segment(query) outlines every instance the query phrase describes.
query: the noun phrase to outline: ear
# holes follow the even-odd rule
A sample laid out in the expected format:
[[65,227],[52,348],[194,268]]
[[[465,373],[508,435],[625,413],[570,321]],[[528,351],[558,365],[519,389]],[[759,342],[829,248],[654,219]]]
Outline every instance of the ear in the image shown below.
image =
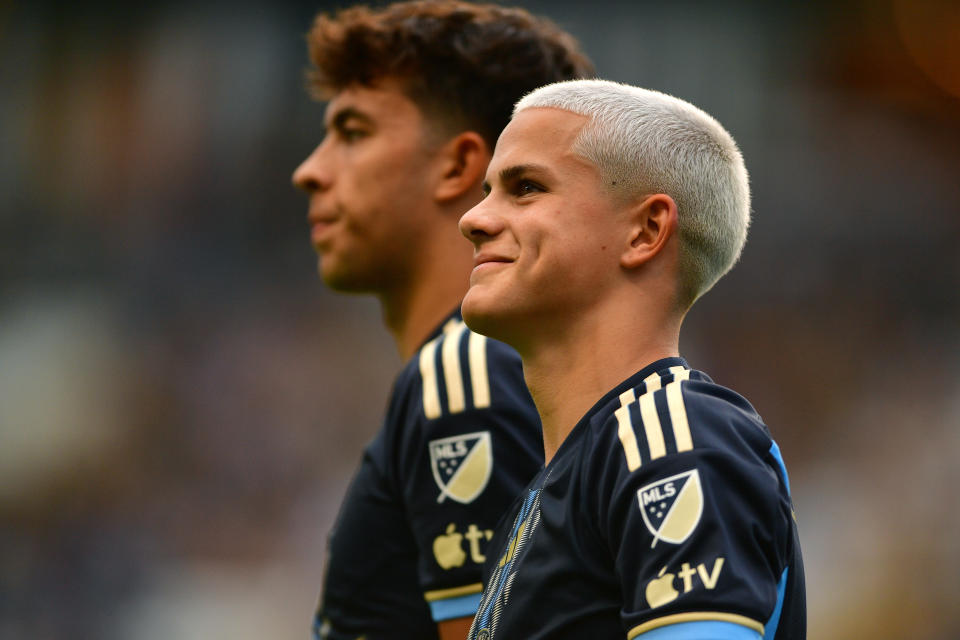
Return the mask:
[[678,221],[678,208],[673,198],[665,194],[654,194],[633,205],[629,212],[629,245],[622,253],[620,263],[624,268],[631,269],[641,266],[663,252],[668,242],[676,233]]
[[484,176],[491,157],[491,151],[481,135],[472,131],[465,131],[448,141],[440,151],[440,176],[433,196],[439,202],[450,202],[472,191],[476,192],[477,199],[480,195],[479,186]]

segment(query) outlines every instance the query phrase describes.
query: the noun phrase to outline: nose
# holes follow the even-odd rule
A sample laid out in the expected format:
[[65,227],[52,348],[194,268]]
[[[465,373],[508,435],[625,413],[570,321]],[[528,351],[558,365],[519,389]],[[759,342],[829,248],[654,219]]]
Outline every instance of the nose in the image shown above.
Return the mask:
[[313,151],[295,170],[292,176],[292,183],[297,187],[309,193],[327,189],[332,181],[329,169],[323,159],[324,144],[320,143]]
[[466,238],[478,246],[483,242],[496,236],[504,230],[504,221],[495,211],[493,205],[493,198],[488,196],[464,214],[459,221],[459,229]]

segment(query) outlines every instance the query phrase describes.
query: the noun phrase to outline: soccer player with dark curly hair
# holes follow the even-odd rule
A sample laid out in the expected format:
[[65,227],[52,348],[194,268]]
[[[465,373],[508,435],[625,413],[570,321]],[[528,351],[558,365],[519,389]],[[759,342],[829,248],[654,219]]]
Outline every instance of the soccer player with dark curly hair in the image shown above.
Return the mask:
[[314,90],[326,104],[326,137],[294,173],[293,182],[308,194],[310,233],[323,281],[337,291],[375,295],[381,303],[384,321],[407,364],[395,381],[383,427],[365,451],[329,540],[323,591],[314,626],[315,638],[337,640],[464,638],[480,598],[482,565],[498,518],[542,465],[540,422],[524,382],[519,356],[505,345],[468,331],[458,312],[473,264],[470,245],[459,235],[457,220],[482,197],[481,183],[497,137],[507,123],[515,100],[542,84],[592,75],[592,66],[572,37],[551,23],[519,9],[449,0],[392,4],[379,10],[357,7],[318,17],[308,37]]
[[523,97],[498,141],[485,181],[486,198],[461,218],[462,233],[475,244],[475,266],[461,310],[470,329],[512,345],[522,357],[525,378],[542,419],[546,466],[516,500],[489,545],[485,590],[469,636],[471,640],[580,640],[587,638],[654,640],[804,640],[806,625],[804,571],[787,474],[780,451],[760,416],[747,400],[689,366],[679,354],[679,332],[686,313],[739,259],[751,215],[746,165],[733,139],[715,119],[689,103],[661,93],[599,79],[554,83]]

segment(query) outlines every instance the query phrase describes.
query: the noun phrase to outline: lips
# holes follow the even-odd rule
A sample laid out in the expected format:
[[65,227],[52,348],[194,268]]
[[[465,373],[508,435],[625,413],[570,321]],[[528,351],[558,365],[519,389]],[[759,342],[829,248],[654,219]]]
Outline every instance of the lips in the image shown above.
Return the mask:
[[501,263],[507,263],[515,261],[511,258],[491,253],[480,253],[475,255],[475,266],[480,266],[480,265],[494,262]]
[[514,259],[499,255],[490,253],[480,253],[475,255],[473,273],[485,271],[514,262]]
[[336,216],[317,214],[312,214],[308,216],[308,223],[310,227],[310,232],[311,240],[314,245],[318,245],[322,243],[329,234],[329,230],[333,227],[337,220]]

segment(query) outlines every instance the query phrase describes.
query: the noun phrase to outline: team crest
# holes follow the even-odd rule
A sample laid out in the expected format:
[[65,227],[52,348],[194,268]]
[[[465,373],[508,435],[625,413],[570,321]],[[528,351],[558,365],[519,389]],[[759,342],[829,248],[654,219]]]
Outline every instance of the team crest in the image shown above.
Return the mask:
[[703,507],[703,493],[698,471],[694,469],[647,485],[638,490],[637,494],[643,519],[648,529],[654,537],[651,548],[660,540],[674,544],[679,544],[686,540],[696,528],[701,518]]
[[487,485],[492,471],[493,458],[490,432],[483,431],[430,441],[429,446],[431,466],[434,478],[440,491],[437,501],[442,503],[447,497],[467,505],[481,494]]

